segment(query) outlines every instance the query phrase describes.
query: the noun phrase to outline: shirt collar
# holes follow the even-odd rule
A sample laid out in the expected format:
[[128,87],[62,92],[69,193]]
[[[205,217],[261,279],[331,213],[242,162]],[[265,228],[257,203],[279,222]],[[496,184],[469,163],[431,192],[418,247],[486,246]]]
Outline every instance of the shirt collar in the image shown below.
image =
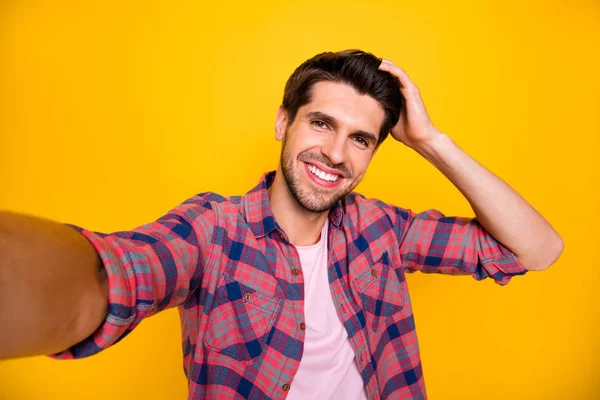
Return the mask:
[[[264,174],[257,185],[243,196],[241,202],[243,206],[244,215],[245,219],[254,235],[258,238],[267,235],[275,229],[281,229],[275,220],[271,209],[268,190],[272,185],[277,171],[272,171]],[[332,208],[329,213],[329,219],[336,227],[340,228],[343,218],[343,201],[338,201]]]

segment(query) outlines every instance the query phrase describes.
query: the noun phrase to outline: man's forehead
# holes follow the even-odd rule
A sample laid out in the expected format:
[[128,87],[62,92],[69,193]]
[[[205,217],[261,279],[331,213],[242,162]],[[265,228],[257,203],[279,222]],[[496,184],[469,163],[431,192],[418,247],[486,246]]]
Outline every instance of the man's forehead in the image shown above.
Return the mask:
[[339,123],[344,124],[352,125],[355,129],[369,131],[377,135],[385,117],[385,113],[382,106],[371,96],[357,92],[354,88],[347,84],[338,82],[322,81],[313,85],[311,92],[310,102],[302,107],[303,114],[318,112],[325,113],[336,119]]
[[360,98],[363,97],[367,98],[376,102],[376,100],[369,96],[360,93],[350,85],[346,83],[333,81],[319,81],[312,86],[311,93],[311,100],[326,100],[327,98],[341,96],[347,96]]

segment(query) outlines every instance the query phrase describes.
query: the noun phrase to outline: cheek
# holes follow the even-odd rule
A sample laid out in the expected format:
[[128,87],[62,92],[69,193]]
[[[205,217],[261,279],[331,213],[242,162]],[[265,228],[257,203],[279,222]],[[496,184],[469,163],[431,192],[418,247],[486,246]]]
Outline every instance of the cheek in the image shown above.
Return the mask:
[[312,149],[320,145],[319,137],[309,130],[299,129],[291,135],[287,136],[288,141],[287,139],[286,143],[288,151],[296,153],[300,153],[304,151]]
[[361,152],[354,155],[352,159],[351,167],[354,174],[356,178],[362,178],[366,172],[369,166],[372,156],[364,153],[366,152],[361,151]]

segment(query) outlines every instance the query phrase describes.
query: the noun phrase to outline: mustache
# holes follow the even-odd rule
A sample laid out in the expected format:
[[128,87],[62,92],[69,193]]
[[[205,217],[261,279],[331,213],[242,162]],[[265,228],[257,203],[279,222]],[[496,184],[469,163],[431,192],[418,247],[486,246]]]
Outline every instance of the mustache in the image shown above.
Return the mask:
[[308,161],[309,162],[311,161],[320,163],[329,168],[340,172],[340,174],[347,178],[351,178],[352,175],[349,169],[345,164],[341,163],[337,164],[333,164],[327,157],[321,154],[316,154],[308,152],[303,152],[299,154],[298,159],[304,162]]

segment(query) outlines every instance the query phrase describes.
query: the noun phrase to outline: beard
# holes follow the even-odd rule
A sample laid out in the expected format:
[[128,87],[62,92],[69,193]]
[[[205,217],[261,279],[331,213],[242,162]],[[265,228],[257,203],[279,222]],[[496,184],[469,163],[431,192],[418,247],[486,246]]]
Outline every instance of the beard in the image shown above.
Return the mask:
[[[353,190],[356,185],[338,188],[333,194],[330,190],[325,190],[319,187],[315,187],[308,189],[302,188],[299,175],[299,171],[294,169],[294,160],[287,150],[286,141],[287,133],[283,141],[280,162],[283,176],[291,194],[299,204],[305,209],[314,213],[321,213],[330,210],[340,199],[344,198]],[[303,152],[298,155],[298,161],[316,161],[330,168],[336,169],[343,172],[346,177],[341,179],[352,179],[352,175],[347,167],[344,164],[332,165],[328,158],[320,154],[315,154],[307,152]]]

